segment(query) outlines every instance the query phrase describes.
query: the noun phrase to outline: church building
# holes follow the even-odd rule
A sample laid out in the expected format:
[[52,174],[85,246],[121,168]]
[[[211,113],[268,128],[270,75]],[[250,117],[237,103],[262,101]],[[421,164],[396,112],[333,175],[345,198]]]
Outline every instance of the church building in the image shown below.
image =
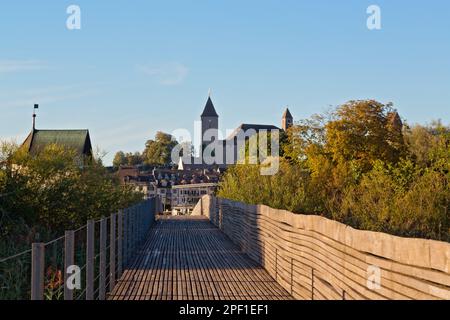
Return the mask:
[[[21,148],[25,149],[30,154],[34,156],[45,150],[45,148],[51,145],[57,145],[73,151],[75,152],[75,162],[81,166],[90,162],[93,156],[93,150],[89,132],[87,129],[75,130],[46,130],[36,129],[35,123],[36,115],[34,111],[33,116],[33,121],[32,130],[22,144]],[[35,110],[39,107],[35,104],[34,108]]]
[[202,139],[201,144],[201,155],[205,154],[209,154],[207,148],[213,146],[215,151],[220,150],[222,155],[219,157],[224,160],[219,163],[209,163],[205,161],[205,157],[186,159],[180,158],[179,166],[179,170],[185,170],[191,168],[197,168],[215,166],[220,169],[224,169],[229,165],[238,163],[239,150],[242,146],[238,141],[243,138],[244,142],[254,135],[264,131],[269,133],[273,130],[282,131],[286,131],[289,127],[293,125],[293,116],[287,107],[281,119],[281,128],[274,125],[244,123],[239,126],[224,140],[219,140],[219,116],[212,101],[211,96],[209,96],[201,116]]

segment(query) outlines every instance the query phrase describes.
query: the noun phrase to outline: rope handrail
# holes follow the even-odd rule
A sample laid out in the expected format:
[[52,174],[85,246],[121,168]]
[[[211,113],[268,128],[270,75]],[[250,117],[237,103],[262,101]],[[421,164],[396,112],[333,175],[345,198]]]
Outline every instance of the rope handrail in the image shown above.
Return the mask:
[[1,263],[11,260],[15,258],[17,258],[28,253],[31,253],[32,251],[32,249],[28,249],[28,250],[23,251],[19,253],[12,255],[8,257],[2,258],[0,259],[0,263]]
[[[147,234],[148,229],[152,226],[155,215],[159,210],[159,198],[152,198],[107,216],[90,220],[85,224],[74,230],[68,230],[61,236],[46,242],[33,243],[32,248],[7,257],[1,258],[0,263],[9,262],[0,266],[6,273],[11,281],[20,281],[20,283],[11,282],[6,285],[1,284],[0,298],[5,297],[19,297],[23,300],[31,292],[31,300],[42,300],[46,299],[55,300],[99,300],[106,299],[122,276],[123,271],[137,254]],[[21,271],[15,271],[15,259],[20,259]],[[68,284],[69,280],[76,284],[81,284],[74,289]],[[20,287],[20,292],[16,291],[9,293],[4,290],[13,290]],[[10,275],[21,275],[15,279]]]
[[62,236],[58,238],[57,238],[45,243],[44,245],[47,246],[49,246],[61,240],[65,239],[65,235],[63,236]]
[[[32,249],[1,260],[0,262],[13,259],[27,253],[31,253],[31,263],[27,264],[32,277],[24,277],[31,280],[31,300],[55,299],[74,300],[99,300],[106,299],[113,290],[123,274],[123,271],[139,252],[139,248],[143,243],[149,229],[152,225],[156,214],[159,210],[159,198],[152,198],[108,216],[89,220],[86,224],[75,230],[69,230],[62,236],[44,243],[34,243]],[[68,284],[76,284],[75,288]]]

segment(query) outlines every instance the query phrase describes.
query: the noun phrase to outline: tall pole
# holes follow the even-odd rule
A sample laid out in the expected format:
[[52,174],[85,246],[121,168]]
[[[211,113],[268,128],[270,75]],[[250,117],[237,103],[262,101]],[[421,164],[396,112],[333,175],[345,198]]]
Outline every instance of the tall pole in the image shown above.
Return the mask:
[[31,117],[33,117],[32,126],[33,132],[35,129],[35,124],[36,116],[36,112],[35,112],[37,108],[38,110],[39,106],[38,104],[34,104],[33,112],[33,116]]

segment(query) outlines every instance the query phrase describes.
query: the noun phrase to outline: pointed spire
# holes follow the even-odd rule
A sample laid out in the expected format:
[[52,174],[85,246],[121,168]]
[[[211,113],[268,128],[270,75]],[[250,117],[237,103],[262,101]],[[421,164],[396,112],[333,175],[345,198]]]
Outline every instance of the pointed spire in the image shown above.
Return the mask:
[[201,117],[218,117],[218,115],[215,109],[212,101],[210,96],[209,96],[203,112],[201,115]]
[[285,131],[290,127],[293,125],[293,117],[289,110],[288,106],[283,114],[282,119],[282,129]]
[[403,126],[403,123],[397,111],[392,111],[394,112],[390,112],[387,116],[389,122],[392,127],[397,130],[401,130]]
[[289,110],[288,106],[283,114],[283,119],[290,118],[292,119],[293,117]]

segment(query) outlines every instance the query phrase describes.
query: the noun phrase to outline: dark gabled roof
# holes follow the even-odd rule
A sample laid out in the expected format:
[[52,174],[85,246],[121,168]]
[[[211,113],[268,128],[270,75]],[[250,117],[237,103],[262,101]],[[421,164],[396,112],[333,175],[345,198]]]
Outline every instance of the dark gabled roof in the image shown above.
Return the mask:
[[92,156],[92,146],[88,130],[33,130],[28,136],[24,142],[23,145],[29,153],[36,154],[43,150],[47,146],[51,144],[57,144],[76,151],[80,155]]
[[281,129],[273,125],[250,124],[242,124],[237,128],[233,131],[233,133],[226,139],[230,140],[235,138],[234,137],[242,130],[245,134],[248,130],[252,129],[258,132],[261,130],[281,130]]
[[285,112],[283,114],[283,119],[286,118],[293,118],[293,117],[288,108],[286,108]]
[[203,112],[201,115],[201,117],[218,117],[218,115],[215,109],[212,101],[210,97],[209,96]]

